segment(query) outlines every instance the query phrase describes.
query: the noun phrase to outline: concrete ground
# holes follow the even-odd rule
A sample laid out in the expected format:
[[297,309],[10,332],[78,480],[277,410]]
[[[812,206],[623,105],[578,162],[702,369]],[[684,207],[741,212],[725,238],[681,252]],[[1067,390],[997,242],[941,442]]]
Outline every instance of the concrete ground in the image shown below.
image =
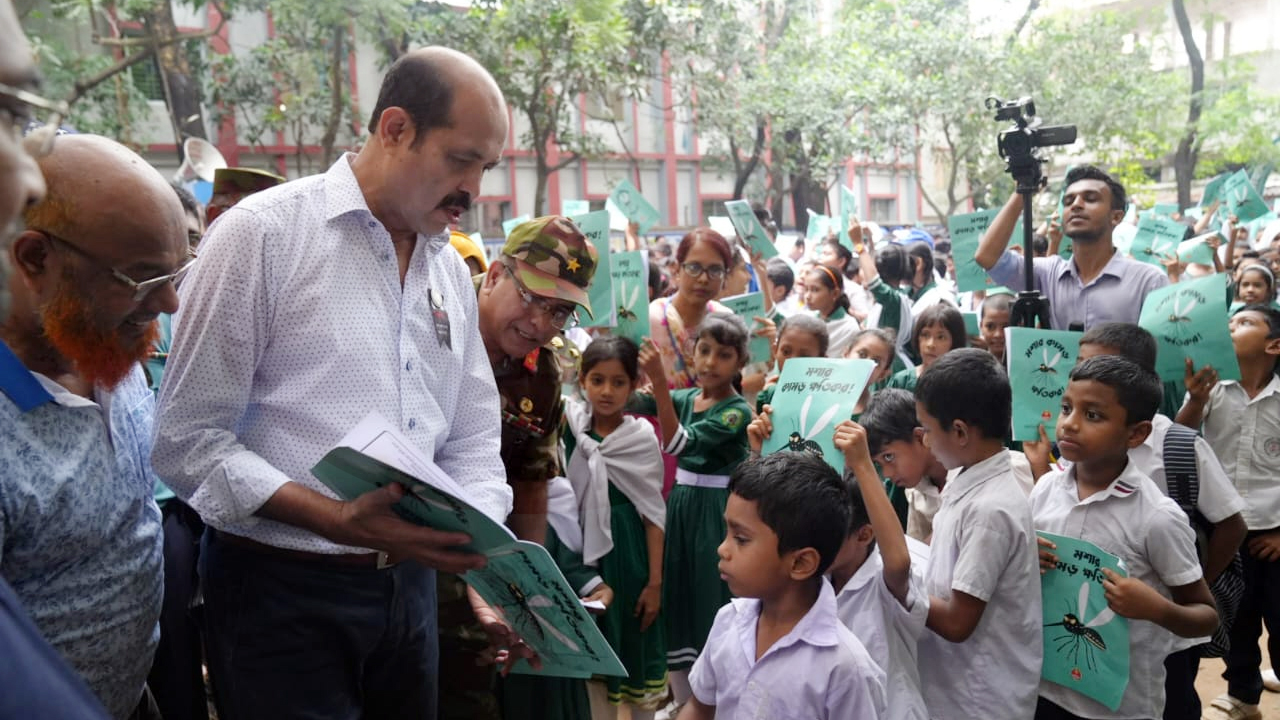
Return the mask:
[[[1221,659],[1203,659],[1201,663],[1196,685],[1203,707],[1207,707],[1213,699],[1226,692],[1226,683],[1221,676],[1225,666]],[[1273,693],[1264,691],[1259,704],[1260,709],[1264,720],[1280,720],[1280,693]],[[1266,635],[1260,640],[1264,669],[1269,663],[1265,645]]]

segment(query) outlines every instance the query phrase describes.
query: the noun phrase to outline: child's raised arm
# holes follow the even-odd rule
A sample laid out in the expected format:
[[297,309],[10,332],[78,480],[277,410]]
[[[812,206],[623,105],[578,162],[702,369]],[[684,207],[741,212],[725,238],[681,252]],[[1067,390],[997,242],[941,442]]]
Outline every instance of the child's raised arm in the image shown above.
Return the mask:
[[672,401],[665,375],[665,370],[660,353],[648,338],[644,338],[639,353],[639,364],[652,383],[652,391],[662,434],[662,444],[665,449],[675,436],[680,426],[680,422]]
[[836,427],[834,437],[834,446],[844,454],[846,466],[856,479],[875,534],[876,541],[882,557],[884,581],[898,602],[905,607],[909,590],[911,559],[902,526],[872,462],[867,441],[866,429],[847,419]]
[[747,425],[747,436],[751,453],[758,456],[761,452],[763,444],[772,434],[771,411],[771,406],[766,404],[762,407],[760,413]]
[[1200,428],[1211,393],[1219,378],[1217,372],[1211,366],[1205,365],[1196,372],[1192,359],[1187,357],[1185,364],[1184,386],[1187,391],[1188,397],[1174,419],[1178,423],[1194,429]]

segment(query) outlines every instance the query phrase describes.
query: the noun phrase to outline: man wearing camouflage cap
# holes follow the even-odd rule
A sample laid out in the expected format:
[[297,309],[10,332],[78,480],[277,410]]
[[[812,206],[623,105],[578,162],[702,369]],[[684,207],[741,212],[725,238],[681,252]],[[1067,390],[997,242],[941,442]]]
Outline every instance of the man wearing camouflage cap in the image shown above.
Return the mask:
[[[483,274],[473,278],[478,294],[479,329],[501,395],[502,423],[501,455],[515,503],[507,524],[520,539],[545,543],[547,519],[547,482],[560,473],[558,458],[559,430],[563,413],[560,365],[551,344],[567,326],[572,328],[578,308],[591,312],[587,290],[599,261],[595,249],[573,222],[562,216],[546,216],[527,221],[512,230],[497,261]],[[479,627],[465,628],[470,612],[461,580],[441,574],[439,579],[441,643],[441,716],[452,718],[499,718],[490,668],[476,666],[474,659],[489,643]]]
[[210,224],[223,212],[254,193],[271,188],[286,182],[285,178],[264,170],[234,167],[236,168],[220,168],[215,171],[210,200],[206,208],[206,224]]

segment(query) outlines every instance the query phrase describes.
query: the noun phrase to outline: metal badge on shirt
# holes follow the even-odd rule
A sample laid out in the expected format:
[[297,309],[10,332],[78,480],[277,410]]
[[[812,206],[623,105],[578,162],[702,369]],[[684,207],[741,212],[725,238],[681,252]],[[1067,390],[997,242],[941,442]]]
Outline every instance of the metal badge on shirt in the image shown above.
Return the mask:
[[431,314],[438,344],[451,350],[451,333],[448,315],[443,306],[443,299],[438,290],[430,289],[428,293],[431,309]]

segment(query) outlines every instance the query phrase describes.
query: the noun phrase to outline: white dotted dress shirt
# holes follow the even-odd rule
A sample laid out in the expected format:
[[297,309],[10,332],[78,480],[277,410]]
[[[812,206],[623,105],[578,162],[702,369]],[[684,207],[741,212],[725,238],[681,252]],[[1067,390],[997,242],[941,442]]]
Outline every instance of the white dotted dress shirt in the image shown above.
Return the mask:
[[[336,497],[310,473],[311,468],[360,420],[374,410],[393,423],[469,493],[472,504],[500,523],[505,520],[513,501],[500,458],[499,398],[477,325],[476,295],[466,268],[444,235],[418,238],[402,288],[391,236],[370,211],[352,172],[349,154],[323,173],[247,197],[219,218],[201,245],[200,261],[181,287],[181,308],[175,320],[172,347],[161,393],[153,460],[159,476],[212,527],[275,546],[320,553],[358,552],[295,527],[253,515],[287,481]],[[448,315],[450,346],[440,342],[430,310],[433,295]]]

